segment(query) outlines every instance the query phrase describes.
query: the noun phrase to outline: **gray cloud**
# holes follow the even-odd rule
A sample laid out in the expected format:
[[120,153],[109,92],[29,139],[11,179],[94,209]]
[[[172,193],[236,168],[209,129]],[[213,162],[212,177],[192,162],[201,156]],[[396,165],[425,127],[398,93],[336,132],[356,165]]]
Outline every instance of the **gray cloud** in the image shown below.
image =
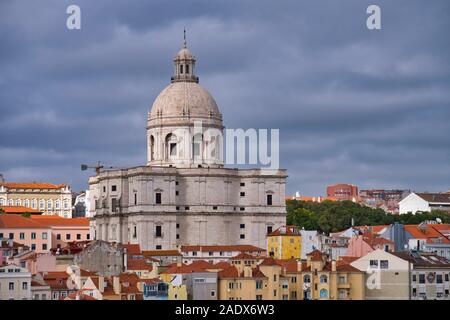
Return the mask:
[[[300,191],[309,195],[324,194],[327,183],[348,182],[365,187],[386,187],[436,191],[450,189],[450,67],[449,56],[450,4],[446,1],[376,1],[382,8],[382,31],[370,31],[365,27],[366,7],[374,1],[357,0],[285,1],[211,1],[175,2],[165,1],[75,1],[47,0],[43,1],[5,0],[0,3],[0,170],[8,180],[41,180],[71,183],[75,189],[86,188],[88,173],[79,171],[79,163],[102,160],[112,165],[124,166],[144,164],[146,159],[145,132],[146,115],[159,92],[168,84],[172,70],[172,58],[180,47],[183,27],[187,27],[189,46],[197,57],[200,81],[215,97],[224,116],[225,125],[230,128],[281,128],[281,165],[289,170],[288,192]],[[70,31],[65,28],[66,6],[76,3],[82,8],[82,31]]]

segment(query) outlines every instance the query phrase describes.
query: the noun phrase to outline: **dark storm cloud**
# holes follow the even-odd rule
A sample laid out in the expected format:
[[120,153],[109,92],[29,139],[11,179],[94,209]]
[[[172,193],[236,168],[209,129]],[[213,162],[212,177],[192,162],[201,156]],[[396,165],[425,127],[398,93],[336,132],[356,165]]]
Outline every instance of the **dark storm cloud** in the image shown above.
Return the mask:
[[[362,187],[386,187],[436,191],[450,189],[450,42],[448,38],[450,5],[447,1],[380,1],[351,0],[271,1],[117,1],[5,0],[0,2],[0,170],[8,180],[40,180],[71,183],[75,189],[85,189],[88,173],[79,171],[79,163],[104,161],[111,165],[126,166],[144,164],[146,159],[145,119],[154,99],[168,83],[172,72],[172,58],[180,47],[183,27],[187,27],[189,46],[197,57],[200,81],[215,97],[224,116],[225,125],[230,128],[280,128],[281,146],[281,165],[289,170],[288,191],[312,195],[323,194],[326,184],[338,182],[355,183]],[[82,11],[82,30],[70,31],[65,28],[66,9],[69,4],[79,4]],[[382,31],[369,31],[365,26],[367,5],[380,4],[382,11]]]

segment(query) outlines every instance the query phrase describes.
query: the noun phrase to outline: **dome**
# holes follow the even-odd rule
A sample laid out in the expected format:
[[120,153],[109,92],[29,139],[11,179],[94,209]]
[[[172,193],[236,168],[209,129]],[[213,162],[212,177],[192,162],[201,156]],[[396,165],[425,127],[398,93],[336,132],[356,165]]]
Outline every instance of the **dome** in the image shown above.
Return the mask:
[[203,118],[212,118],[221,119],[221,115],[218,107],[214,99],[209,92],[196,82],[173,82],[164,89],[159,95],[154,102],[150,114],[150,118],[164,117],[183,117],[188,116],[192,118],[198,117]]
[[191,60],[195,59],[193,55],[188,48],[182,48],[178,53],[175,58],[177,60]]

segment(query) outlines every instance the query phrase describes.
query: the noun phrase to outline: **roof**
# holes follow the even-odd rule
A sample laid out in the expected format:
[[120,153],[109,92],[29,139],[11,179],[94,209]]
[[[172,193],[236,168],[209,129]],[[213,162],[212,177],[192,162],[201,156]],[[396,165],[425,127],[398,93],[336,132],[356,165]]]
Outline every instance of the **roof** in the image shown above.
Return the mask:
[[363,239],[369,246],[373,248],[376,246],[388,244],[386,245],[394,245],[394,242],[388,239],[383,238],[381,237],[367,236],[363,236]]
[[237,255],[231,258],[231,260],[258,260],[261,258],[247,253],[242,252]]
[[428,202],[435,203],[450,203],[450,193],[417,193],[415,194]]
[[307,254],[307,256],[311,256],[311,261],[322,261],[323,259],[323,253],[319,250],[317,249]]
[[190,264],[171,264],[168,269],[164,270],[166,271],[161,272],[161,274],[184,274],[198,272],[207,272],[212,269],[216,269],[214,265],[207,262],[203,260],[197,260]]
[[420,225],[404,225],[404,229],[415,239],[426,239],[428,243],[436,243],[437,238],[443,243],[450,243],[450,240],[445,236],[444,232],[450,228],[450,224],[422,224]]
[[5,186],[6,188],[15,189],[58,189],[66,187],[66,185],[64,184],[58,184],[58,185],[50,183],[42,182],[0,182],[0,186]]
[[248,278],[267,278],[261,270],[257,267],[251,269],[252,273],[251,277],[245,277],[244,275],[244,271],[239,272],[239,271],[235,266],[231,266],[227,268],[218,272],[218,277],[219,279],[223,279]]
[[126,249],[127,249],[127,253],[129,256],[134,255],[141,255],[142,253],[141,249],[139,244],[122,244],[122,247]]
[[404,260],[409,261],[416,267],[440,268],[450,268],[450,260],[433,253],[415,252],[392,252],[392,254]]
[[153,267],[151,263],[150,264],[144,259],[128,259],[127,264],[127,269],[130,270],[143,270],[152,271],[153,269]]
[[0,211],[4,211],[6,213],[23,213],[40,214],[41,212],[41,211],[34,209],[22,206],[0,206]]
[[268,236],[301,236],[301,230],[299,227],[295,226],[283,226],[281,227],[280,227],[274,231],[268,234]]
[[142,251],[142,255],[147,256],[151,256],[149,257],[156,256],[181,256],[181,254],[177,251],[179,250],[150,250],[148,251]]
[[278,261],[272,258],[265,258],[260,264],[260,266],[277,266],[281,265],[277,262]]
[[82,290],[78,290],[80,291],[73,292],[66,296],[67,297],[62,297],[61,300],[98,300],[90,295],[84,294]]
[[48,227],[38,222],[33,219],[24,217],[20,215],[16,214],[0,214],[0,228],[30,228],[47,229]]
[[30,218],[35,220],[41,224],[47,226],[51,227],[54,226],[70,226],[72,227],[77,226],[84,227],[89,227],[89,219],[87,218],[82,217],[78,218],[63,218],[59,216],[55,215],[34,215],[30,216]]
[[246,252],[262,252],[267,250],[251,245],[209,245],[203,246],[197,245],[191,246],[187,245],[189,246],[181,246],[181,252],[190,252],[194,251],[207,252],[233,251]]

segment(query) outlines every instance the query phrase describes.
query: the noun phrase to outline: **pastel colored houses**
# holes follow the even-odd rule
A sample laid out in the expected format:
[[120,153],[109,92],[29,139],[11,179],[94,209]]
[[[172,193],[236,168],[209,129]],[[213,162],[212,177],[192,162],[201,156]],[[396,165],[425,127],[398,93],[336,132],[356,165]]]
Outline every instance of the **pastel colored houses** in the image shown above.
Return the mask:
[[26,269],[19,266],[13,265],[9,265],[0,267],[0,300],[31,300],[31,273]]
[[346,256],[356,257],[360,257],[364,256],[373,251],[380,249],[386,251],[393,252],[395,244],[390,240],[370,234],[366,234],[350,238],[346,252]]
[[301,229],[297,227],[293,226],[283,226],[268,234],[267,239],[267,249],[269,256],[278,259],[301,258],[301,250],[302,242]]

